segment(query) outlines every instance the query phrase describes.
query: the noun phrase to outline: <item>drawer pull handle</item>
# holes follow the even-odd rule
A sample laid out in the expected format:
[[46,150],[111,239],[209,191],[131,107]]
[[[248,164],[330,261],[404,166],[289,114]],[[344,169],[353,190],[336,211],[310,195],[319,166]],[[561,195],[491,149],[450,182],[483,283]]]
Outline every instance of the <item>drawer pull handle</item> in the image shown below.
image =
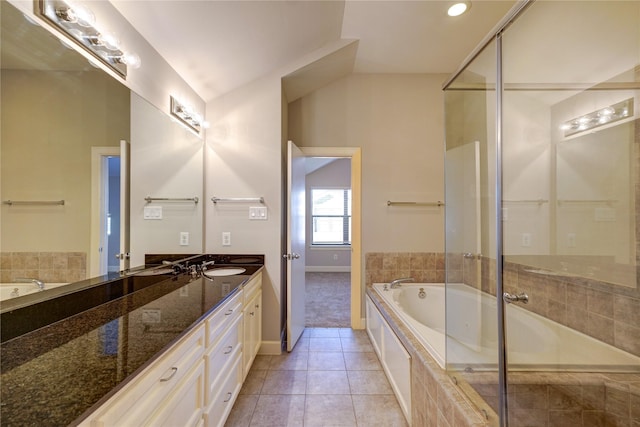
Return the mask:
[[225,316],[231,315],[233,313],[233,309],[228,309],[228,310],[225,314]]
[[226,403],[230,401],[232,396],[232,393],[231,392],[227,392],[227,398],[222,402],[225,403]]
[[253,316],[254,316],[254,312],[250,312],[250,315]]
[[256,309],[260,307],[259,304],[256,304],[255,307]]
[[165,378],[161,378],[160,381],[161,382],[165,382],[171,380],[176,373],[177,373],[178,369],[177,367],[172,367],[171,370],[172,371],[169,376]]
[[227,347],[228,351],[226,351],[222,354],[226,354],[224,355],[231,353],[231,352],[233,348],[232,346],[229,346]]

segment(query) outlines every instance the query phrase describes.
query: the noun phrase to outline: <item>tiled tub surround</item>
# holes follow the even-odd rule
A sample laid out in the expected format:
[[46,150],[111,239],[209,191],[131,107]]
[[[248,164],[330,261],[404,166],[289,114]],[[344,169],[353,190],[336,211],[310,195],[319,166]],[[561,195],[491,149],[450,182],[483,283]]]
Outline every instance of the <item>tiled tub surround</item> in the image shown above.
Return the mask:
[[445,281],[445,257],[444,253],[412,253],[408,252],[392,253],[367,253],[365,256],[365,265],[366,263],[365,276],[366,284],[389,282],[397,278],[412,277],[418,282],[429,283],[441,283]]
[[226,276],[224,282],[200,278],[194,280],[187,274],[163,276],[159,282],[40,329],[35,330],[3,343],[1,347],[1,393],[3,425],[40,425],[45,419],[49,425],[68,425],[92,407],[115,393],[131,378],[161,354],[163,350],[183,336],[206,315],[211,312],[231,295],[262,266],[248,266],[246,275]]
[[35,278],[44,282],[61,283],[75,282],[87,279],[87,255],[83,252],[0,252],[0,282],[5,283],[12,283],[18,278]]
[[[497,373],[451,373],[457,384],[441,369],[384,302],[380,300],[370,286],[375,281],[386,282],[399,277],[412,277],[414,272],[424,270],[421,266],[435,267],[438,262],[452,267],[452,275],[467,284],[495,296],[495,260],[459,254],[445,254],[375,253],[366,255],[366,267],[367,291],[411,354],[412,360],[412,417],[414,425],[436,425],[437,420],[446,420],[447,425],[492,425],[497,419],[494,410],[498,394]],[[588,426],[613,425],[638,426],[640,373],[578,373],[512,372],[509,377],[512,387],[509,392],[512,421],[518,425],[547,426],[572,424]],[[539,275],[529,272],[530,266],[509,262],[504,265],[505,277],[505,291],[512,292],[527,290],[531,299],[525,308],[638,356],[640,329],[640,301],[638,290],[577,277]],[[470,411],[472,418],[455,424],[451,421],[452,408],[456,408],[461,418]],[[605,394],[593,400],[592,392]],[[433,283],[438,280],[420,280]],[[398,267],[409,266],[408,270]]]

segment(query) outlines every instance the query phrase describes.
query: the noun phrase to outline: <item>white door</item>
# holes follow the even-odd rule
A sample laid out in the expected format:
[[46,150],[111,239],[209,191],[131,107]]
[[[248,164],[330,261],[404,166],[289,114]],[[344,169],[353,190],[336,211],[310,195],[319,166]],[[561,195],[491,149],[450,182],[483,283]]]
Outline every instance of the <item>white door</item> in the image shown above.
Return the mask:
[[288,155],[287,188],[288,192],[287,217],[287,253],[283,255],[287,264],[286,284],[287,288],[287,352],[292,350],[305,329],[305,298],[306,294],[305,285],[305,164],[305,157],[298,147],[291,141],[288,141]]
[[121,199],[120,208],[120,216],[121,220],[120,229],[120,252],[118,256],[120,260],[120,271],[129,269],[130,265],[130,241],[129,237],[130,223],[130,144],[124,140],[120,140],[120,155],[121,161],[120,165],[121,169],[121,190],[120,195]]

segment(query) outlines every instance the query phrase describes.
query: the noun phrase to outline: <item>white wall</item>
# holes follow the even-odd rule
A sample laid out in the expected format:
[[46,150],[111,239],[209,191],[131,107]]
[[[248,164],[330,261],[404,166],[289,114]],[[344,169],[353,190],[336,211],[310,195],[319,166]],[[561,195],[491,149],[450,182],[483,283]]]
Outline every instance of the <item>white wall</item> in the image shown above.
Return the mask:
[[[265,254],[265,270],[263,277],[263,351],[279,353],[280,345],[282,204],[281,195],[282,175],[281,171],[282,147],[282,95],[279,75],[269,75],[207,103],[207,116],[212,124],[207,134],[205,153],[205,200],[206,205],[205,231],[205,253]],[[249,220],[249,206],[261,206],[256,203],[219,203],[215,205],[210,200],[212,196],[225,197],[264,197],[268,217],[266,221]],[[231,232],[231,246],[222,246],[221,232]]]
[[362,148],[362,253],[408,251],[439,252],[444,251],[444,208],[388,207],[386,201],[433,201],[444,200],[444,139],[443,95],[441,87],[446,75],[374,75],[354,74],[326,86],[289,105],[289,137],[301,146],[342,146]]

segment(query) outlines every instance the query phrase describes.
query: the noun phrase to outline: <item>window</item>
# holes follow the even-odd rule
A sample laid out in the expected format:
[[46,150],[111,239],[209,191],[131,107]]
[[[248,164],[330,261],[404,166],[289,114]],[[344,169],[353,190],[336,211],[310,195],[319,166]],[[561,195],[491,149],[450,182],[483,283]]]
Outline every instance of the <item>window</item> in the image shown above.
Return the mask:
[[311,189],[311,245],[350,245],[351,241],[351,190],[342,188],[340,189]]

